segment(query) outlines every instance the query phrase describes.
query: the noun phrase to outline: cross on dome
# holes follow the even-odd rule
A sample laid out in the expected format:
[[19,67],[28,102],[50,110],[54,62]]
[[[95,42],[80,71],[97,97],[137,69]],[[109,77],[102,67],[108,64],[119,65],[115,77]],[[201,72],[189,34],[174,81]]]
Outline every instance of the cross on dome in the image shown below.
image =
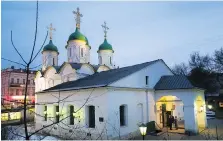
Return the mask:
[[49,30],[49,35],[51,41],[52,39],[52,37],[53,31],[57,31],[56,30],[54,27],[53,29],[52,22],[49,27],[46,28]]
[[81,19],[80,18],[84,16],[80,13],[79,8],[77,8],[77,11],[73,11],[73,14],[77,17],[75,18],[76,22],[76,28],[80,29],[80,25]]
[[106,23],[105,21],[103,25],[101,25],[104,30],[104,34],[106,34],[104,36],[106,40],[107,34],[107,30],[109,29],[106,24]]

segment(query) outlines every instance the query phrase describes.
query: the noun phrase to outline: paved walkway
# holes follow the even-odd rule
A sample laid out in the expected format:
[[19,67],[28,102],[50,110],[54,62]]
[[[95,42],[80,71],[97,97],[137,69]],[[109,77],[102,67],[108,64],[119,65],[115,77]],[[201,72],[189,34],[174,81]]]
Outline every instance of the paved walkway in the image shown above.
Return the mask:
[[[183,134],[184,130],[185,129],[171,130],[163,129],[164,132],[160,133],[161,134],[157,136],[147,135],[146,134],[145,140],[218,140],[223,140],[223,120],[217,119],[212,119],[208,120],[208,128],[204,129],[197,135],[190,136]],[[136,140],[142,140],[142,138],[141,136],[133,138]],[[217,126],[217,130],[216,128]]]

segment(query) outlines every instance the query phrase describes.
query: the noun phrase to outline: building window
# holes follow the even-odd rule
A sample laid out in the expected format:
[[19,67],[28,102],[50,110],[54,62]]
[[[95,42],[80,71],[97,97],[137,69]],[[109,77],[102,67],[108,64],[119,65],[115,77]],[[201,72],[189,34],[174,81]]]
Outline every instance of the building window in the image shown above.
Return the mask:
[[25,84],[25,79],[23,79],[23,84]]
[[148,80],[149,76],[147,76],[145,77],[146,81],[145,79],[146,82],[146,85],[148,85]]
[[110,63],[112,66],[111,56],[110,58]]
[[19,89],[16,89],[16,95],[19,95]]
[[86,114],[87,119],[86,120],[89,128],[95,128],[95,106],[87,106],[86,112],[87,116]]
[[45,105],[44,108],[44,121],[47,121],[47,105]]
[[99,56],[99,64],[102,64],[102,58],[103,57]]
[[127,124],[127,106],[125,105],[121,105],[119,109],[120,115],[120,126],[126,126]]
[[81,57],[83,57],[83,48],[81,48]]
[[33,83],[35,86],[35,80],[33,78]]
[[71,48],[69,48],[70,58],[71,56]]
[[13,96],[13,89],[10,90],[10,95]]
[[53,67],[55,64],[55,59],[53,57]]
[[74,115],[73,117],[74,110],[74,106],[71,105],[70,108],[70,125],[74,125]]
[[19,84],[19,79],[17,79],[17,84]]
[[14,78],[11,78],[11,83],[14,83]]
[[56,116],[56,123],[59,123],[59,106],[57,104],[56,109],[56,114],[55,112]]
[[28,80],[28,84],[30,84],[30,80]]

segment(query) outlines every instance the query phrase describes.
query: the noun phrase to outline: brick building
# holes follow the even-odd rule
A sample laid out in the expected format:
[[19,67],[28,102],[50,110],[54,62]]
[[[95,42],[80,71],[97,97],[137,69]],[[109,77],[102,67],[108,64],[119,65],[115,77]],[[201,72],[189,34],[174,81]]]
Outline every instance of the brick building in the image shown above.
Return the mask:
[[[8,106],[9,105],[16,107],[21,105],[16,102],[10,102],[13,101],[24,102],[24,96],[26,81],[26,70],[24,69],[15,69],[14,66],[11,66],[11,68],[3,69],[1,72],[1,95],[3,99],[3,103]],[[35,84],[34,80],[36,72],[36,71],[31,70],[29,75],[28,86],[28,94],[27,101],[30,102],[34,102],[35,98]]]

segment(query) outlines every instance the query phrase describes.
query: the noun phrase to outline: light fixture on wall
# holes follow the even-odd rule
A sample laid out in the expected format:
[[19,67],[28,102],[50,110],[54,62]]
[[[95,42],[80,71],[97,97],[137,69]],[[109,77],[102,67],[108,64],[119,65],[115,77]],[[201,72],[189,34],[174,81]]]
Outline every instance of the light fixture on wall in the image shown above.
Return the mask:
[[208,105],[208,109],[212,109],[213,108],[212,105]]
[[56,112],[56,115],[59,115],[59,112]]

